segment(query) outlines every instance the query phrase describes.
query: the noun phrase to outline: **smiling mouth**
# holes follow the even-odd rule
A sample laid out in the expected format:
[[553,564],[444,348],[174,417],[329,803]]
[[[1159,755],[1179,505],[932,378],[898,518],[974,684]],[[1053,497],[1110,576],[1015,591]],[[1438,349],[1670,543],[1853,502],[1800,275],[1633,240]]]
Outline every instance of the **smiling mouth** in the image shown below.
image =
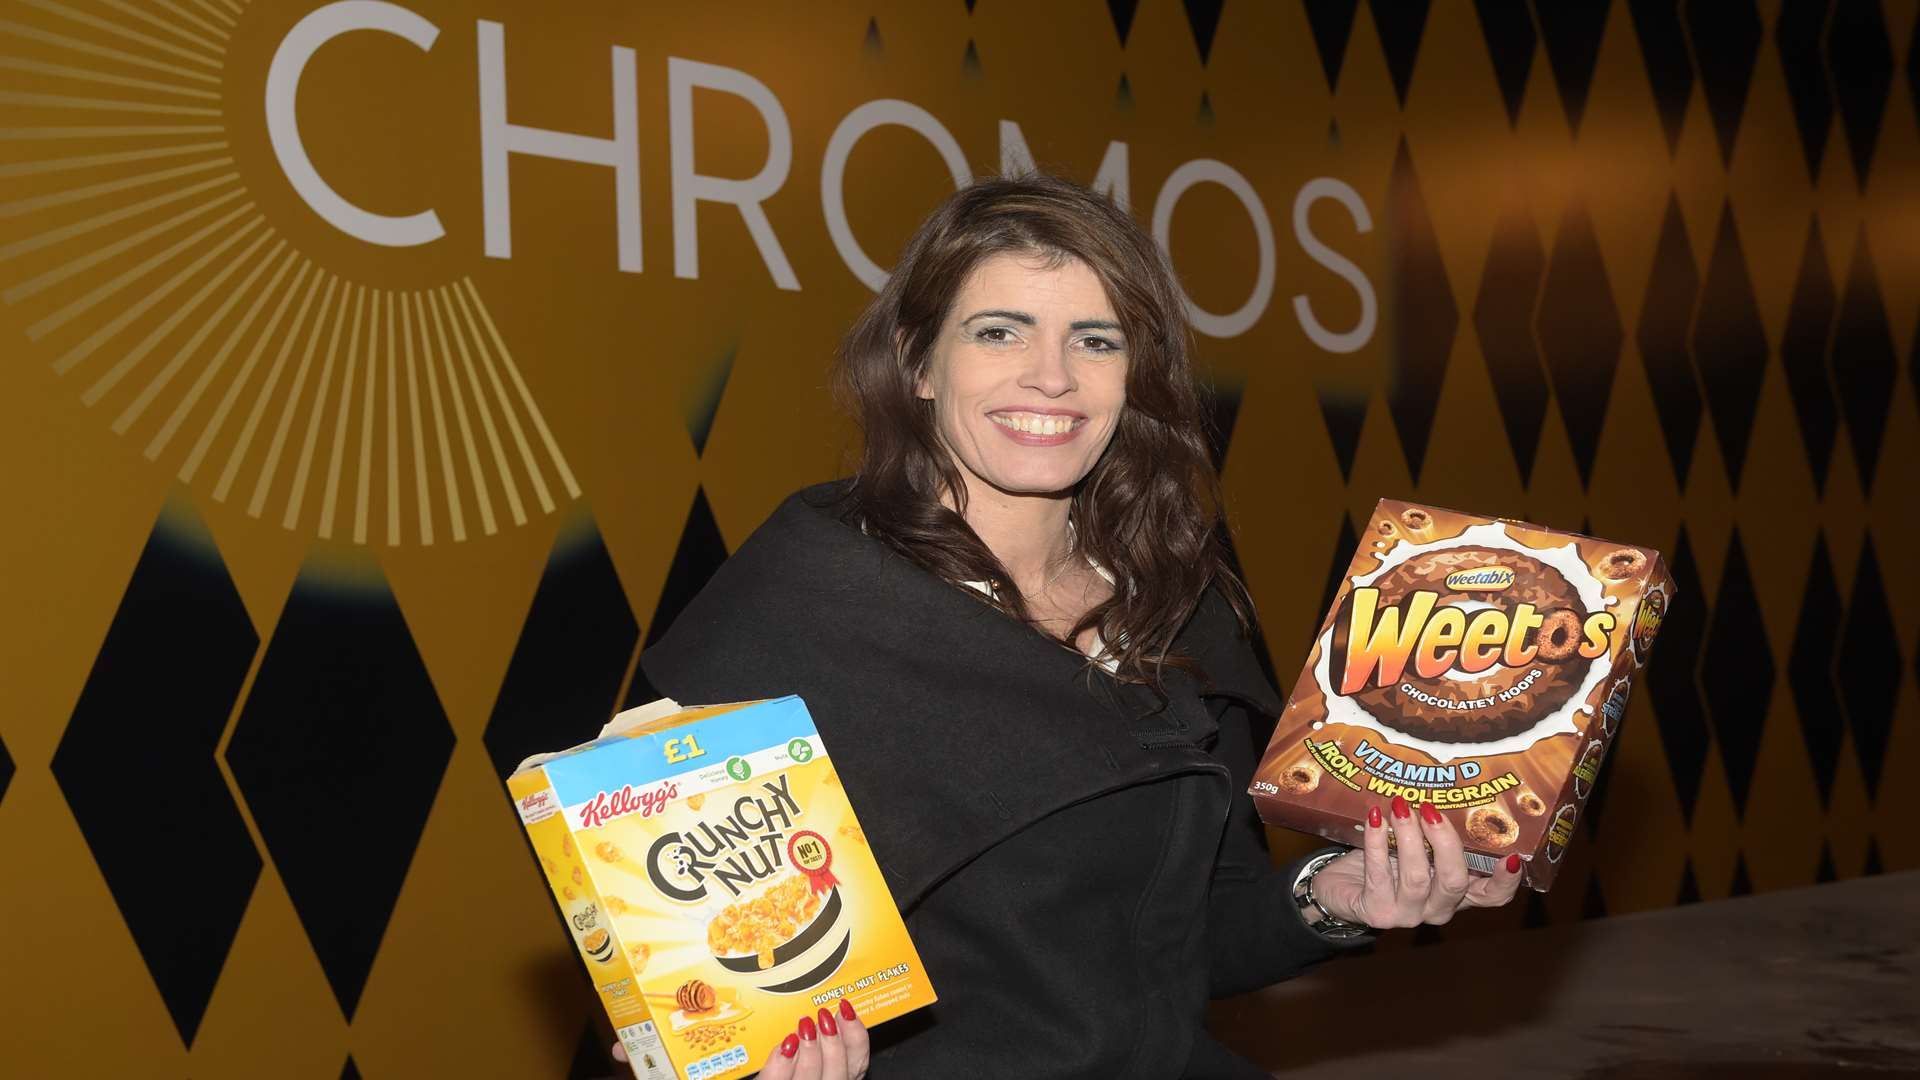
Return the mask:
[[1046,415],[1022,413],[995,413],[988,417],[995,423],[1010,430],[1030,435],[1048,436],[1066,434],[1075,430],[1086,423],[1086,418],[1078,418],[1060,415]]

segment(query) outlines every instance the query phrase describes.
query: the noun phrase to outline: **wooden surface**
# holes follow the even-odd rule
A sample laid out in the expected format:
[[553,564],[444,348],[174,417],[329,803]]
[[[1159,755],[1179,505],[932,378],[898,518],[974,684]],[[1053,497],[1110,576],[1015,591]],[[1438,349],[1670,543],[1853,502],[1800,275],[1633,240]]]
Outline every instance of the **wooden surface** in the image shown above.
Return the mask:
[[1449,1075],[1606,1078],[1920,1076],[1920,872],[1905,872],[1564,926],[1338,959],[1297,980],[1214,1005],[1210,1026],[1223,1041],[1285,1078],[1336,1075],[1346,1079]]

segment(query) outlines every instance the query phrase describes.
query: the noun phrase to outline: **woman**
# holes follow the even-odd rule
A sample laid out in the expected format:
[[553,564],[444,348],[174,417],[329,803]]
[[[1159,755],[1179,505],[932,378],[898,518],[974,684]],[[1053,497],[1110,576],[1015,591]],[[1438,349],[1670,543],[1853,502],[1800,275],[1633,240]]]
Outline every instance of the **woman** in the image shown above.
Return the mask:
[[[1513,868],[1472,880],[1453,826],[1396,802],[1373,813],[1361,847],[1271,868],[1246,789],[1254,763],[1249,714],[1277,715],[1281,705],[1248,646],[1249,601],[1219,544],[1219,492],[1208,458],[1180,297],[1164,257],[1139,226],[1105,199],[1060,179],[1035,176],[981,181],[951,196],[924,223],[839,352],[835,386],[865,434],[856,475],[793,495],[736,553],[640,662],[654,688],[689,703],[801,694],[817,722],[941,1001],[873,1033],[845,1015],[808,1016],[763,1067],[768,1080],[862,1077],[914,1077],[1263,1076],[1202,1030],[1205,1001],[1286,978],[1383,928],[1445,922],[1461,907],[1506,904],[1519,883]],[[1429,859],[1390,860],[1389,829],[1404,850],[1433,849]]]

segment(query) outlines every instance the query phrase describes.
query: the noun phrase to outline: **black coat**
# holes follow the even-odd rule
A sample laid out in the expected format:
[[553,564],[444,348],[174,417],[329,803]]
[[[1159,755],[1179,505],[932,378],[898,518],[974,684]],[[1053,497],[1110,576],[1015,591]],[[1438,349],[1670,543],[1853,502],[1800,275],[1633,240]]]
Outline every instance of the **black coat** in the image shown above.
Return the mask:
[[1148,689],[1119,683],[1046,637],[917,567],[839,519],[832,505],[845,482],[812,487],[789,498],[720,569],[640,663],[654,688],[685,703],[703,703],[800,694],[814,717],[940,999],[936,1005],[876,1029],[873,1077],[1145,1077],[1262,1074],[1209,1040],[1201,1026],[1207,998],[1246,991],[1289,977],[1336,951],[1299,919],[1289,893],[1298,866],[1271,869],[1246,789],[1254,764],[1246,714],[1277,715],[1280,705],[1223,599],[1210,593],[1177,642],[1203,665],[1208,686],[1171,671],[1165,705]]

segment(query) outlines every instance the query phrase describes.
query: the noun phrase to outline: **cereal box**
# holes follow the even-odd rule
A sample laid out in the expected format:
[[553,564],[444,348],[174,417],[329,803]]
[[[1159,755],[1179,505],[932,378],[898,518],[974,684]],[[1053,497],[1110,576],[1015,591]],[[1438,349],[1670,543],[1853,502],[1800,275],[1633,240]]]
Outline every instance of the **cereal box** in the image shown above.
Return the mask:
[[798,696],[687,709],[665,700],[619,715],[594,742],[527,760],[507,781],[547,882],[637,1077],[653,1080],[746,1076],[806,1017],[846,996],[869,1027],[935,1001],[935,996],[810,715]]
[[1523,882],[1542,893],[1552,884],[1671,600],[1673,586],[1659,553],[1649,548],[1561,532],[1530,524],[1384,500],[1377,505],[1249,788],[1265,821],[1358,846],[1367,810],[1397,797],[1430,805],[1451,820],[1462,837],[1470,869],[1487,874],[1514,853],[1523,857]]

